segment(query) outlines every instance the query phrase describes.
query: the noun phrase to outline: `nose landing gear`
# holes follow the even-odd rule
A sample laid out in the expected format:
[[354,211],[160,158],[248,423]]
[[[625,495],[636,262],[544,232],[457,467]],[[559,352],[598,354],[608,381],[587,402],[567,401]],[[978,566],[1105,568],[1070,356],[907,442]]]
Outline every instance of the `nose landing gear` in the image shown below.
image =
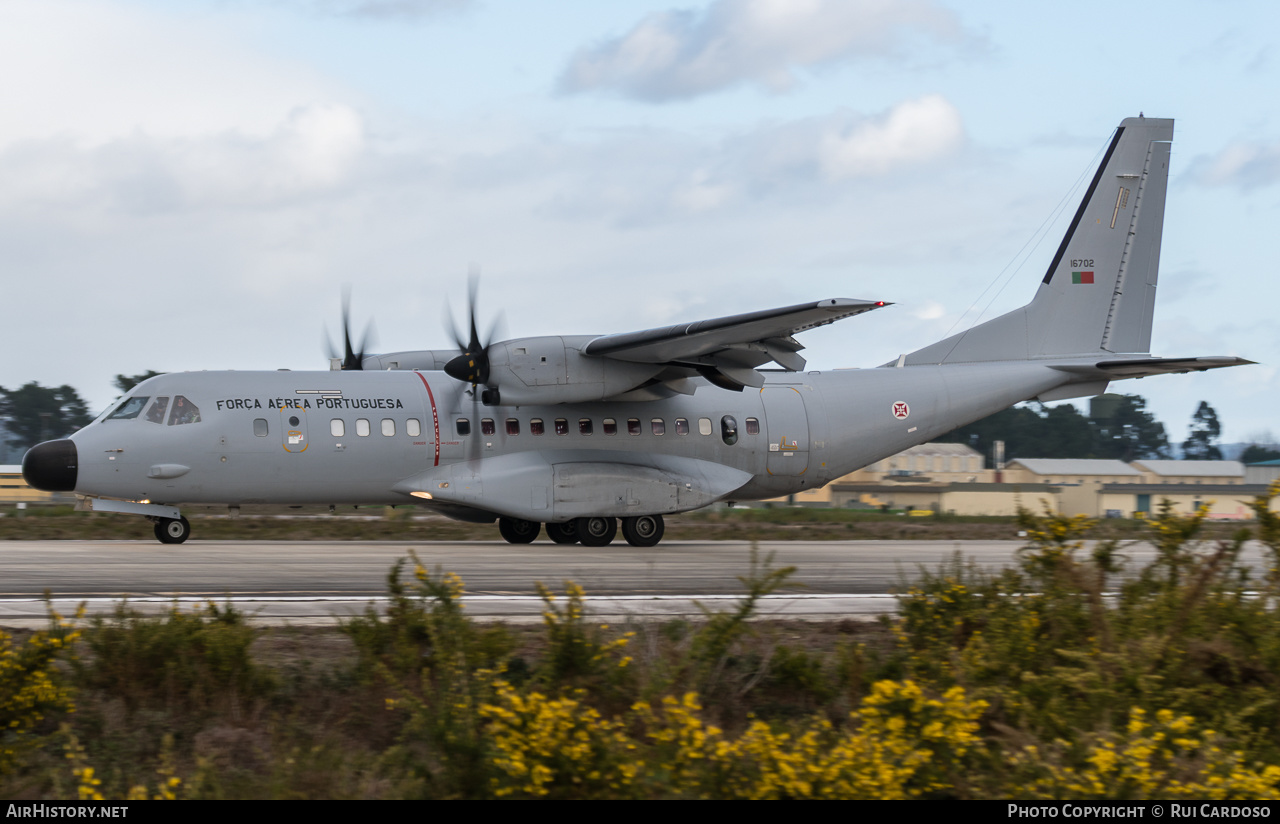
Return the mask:
[[192,529],[186,517],[180,517],[176,519],[166,518],[157,518],[154,522],[154,532],[157,539],[161,542],[167,544],[181,544],[189,538]]

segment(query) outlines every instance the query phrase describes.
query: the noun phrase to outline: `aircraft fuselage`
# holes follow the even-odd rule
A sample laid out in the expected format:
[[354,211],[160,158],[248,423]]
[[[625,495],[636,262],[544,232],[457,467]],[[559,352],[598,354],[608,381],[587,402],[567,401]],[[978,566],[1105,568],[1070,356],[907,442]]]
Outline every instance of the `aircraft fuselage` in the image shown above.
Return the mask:
[[[71,437],[79,456],[74,491],[83,495],[172,504],[422,504],[467,507],[503,516],[548,521],[598,514],[695,509],[718,500],[765,499],[809,489],[1066,381],[1066,376],[1043,365],[1027,362],[769,374],[764,388],[735,393],[704,384],[693,394],[658,401],[512,407],[479,405],[444,374],[406,371],[364,372],[196,372],[161,375],[137,387],[123,404]],[[196,412],[176,416],[178,399]],[[117,418],[131,399],[137,413]]]

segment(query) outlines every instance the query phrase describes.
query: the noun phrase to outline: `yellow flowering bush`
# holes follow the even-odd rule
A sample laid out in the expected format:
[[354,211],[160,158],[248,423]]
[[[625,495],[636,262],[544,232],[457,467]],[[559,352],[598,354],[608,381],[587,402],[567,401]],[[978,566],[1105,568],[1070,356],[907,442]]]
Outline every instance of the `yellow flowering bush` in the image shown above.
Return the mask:
[[552,698],[538,692],[522,695],[505,682],[497,682],[497,702],[480,706],[479,714],[489,722],[487,733],[496,754],[494,761],[498,773],[491,779],[492,791],[498,796],[589,798],[596,797],[624,797],[631,788],[639,771],[639,766],[632,753],[636,746],[626,735],[619,723],[605,719],[594,709],[582,703],[581,696]]
[[[601,674],[607,660],[625,649],[634,633],[627,633],[610,641],[604,640],[605,625],[596,627],[585,620],[584,589],[574,581],[565,581],[565,605],[556,604],[557,596],[541,582],[536,583],[537,590],[545,605],[543,616],[549,647],[545,659],[546,675],[553,684],[562,680]],[[628,657],[620,656],[615,669],[623,669],[632,661]]]
[[977,721],[987,703],[968,699],[961,688],[955,686],[939,699],[928,698],[915,682],[878,681],[851,719],[856,725],[841,733],[827,719],[813,719],[797,732],[780,731],[756,719],[738,739],[730,739],[718,728],[704,723],[696,694],[664,698],[658,713],[643,703],[634,708],[657,751],[651,758],[651,766],[662,776],[664,786],[683,794],[707,798],[779,799],[784,798],[871,798],[888,799],[963,794],[959,778],[968,757],[980,744]]
[[1020,782],[1024,796],[1063,799],[1137,799],[1164,798],[1274,799],[1280,791],[1280,765],[1247,764],[1242,752],[1223,749],[1219,736],[1211,730],[1197,730],[1194,718],[1163,709],[1158,711],[1153,722],[1142,708],[1133,707],[1123,735],[1109,734],[1095,735],[1075,764],[1064,764],[1064,741],[1044,750],[1030,745],[1009,759],[1016,775],[1031,779]]
[[80,631],[50,609],[52,630],[33,633],[24,644],[16,645],[11,635],[0,630],[0,777],[17,768],[22,751],[39,741],[38,728],[50,715],[74,712],[73,689],[61,681],[55,669],[56,660],[80,638]]

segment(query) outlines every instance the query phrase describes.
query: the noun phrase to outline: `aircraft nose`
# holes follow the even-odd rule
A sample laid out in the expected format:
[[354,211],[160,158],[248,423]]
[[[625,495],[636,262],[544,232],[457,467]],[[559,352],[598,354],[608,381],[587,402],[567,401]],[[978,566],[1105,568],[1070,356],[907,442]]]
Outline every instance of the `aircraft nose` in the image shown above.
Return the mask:
[[77,482],[78,466],[78,453],[75,443],[68,439],[60,439],[41,443],[31,448],[23,458],[22,469],[23,477],[30,486],[40,490],[54,492],[65,492],[74,491]]

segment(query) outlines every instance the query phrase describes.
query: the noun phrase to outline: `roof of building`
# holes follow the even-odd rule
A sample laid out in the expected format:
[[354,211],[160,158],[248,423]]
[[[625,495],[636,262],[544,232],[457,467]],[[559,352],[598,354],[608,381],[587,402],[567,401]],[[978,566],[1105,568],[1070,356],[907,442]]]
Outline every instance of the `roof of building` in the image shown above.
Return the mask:
[[834,482],[830,487],[833,491],[850,492],[876,492],[909,494],[914,493],[941,492],[1024,492],[1055,491],[1060,489],[1062,485],[1031,482],[1022,483],[951,482],[911,485],[868,482],[852,483]]
[[1153,473],[1164,476],[1234,477],[1242,477],[1244,473],[1244,465],[1238,461],[1212,460],[1145,460],[1133,461],[1137,465]]
[[1024,459],[1020,458],[1010,462],[1010,465],[1017,464],[1037,474],[1044,475],[1095,475],[1118,476],[1140,476],[1142,473],[1123,461],[1110,459]]
[[1265,484],[1103,484],[1100,490],[1105,493],[1150,494],[1158,498],[1176,495],[1217,495],[1241,498],[1255,497],[1266,492],[1269,487]]
[[1262,467],[1280,466],[1280,459],[1275,459],[1271,460],[1251,463],[1247,466],[1264,466]]
[[22,474],[22,467],[19,465],[0,465],[0,474]]
[[952,443],[930,442],[911,447],[893,456],[898,457],[945,456],[982,457],[982,453],[963,443]]

